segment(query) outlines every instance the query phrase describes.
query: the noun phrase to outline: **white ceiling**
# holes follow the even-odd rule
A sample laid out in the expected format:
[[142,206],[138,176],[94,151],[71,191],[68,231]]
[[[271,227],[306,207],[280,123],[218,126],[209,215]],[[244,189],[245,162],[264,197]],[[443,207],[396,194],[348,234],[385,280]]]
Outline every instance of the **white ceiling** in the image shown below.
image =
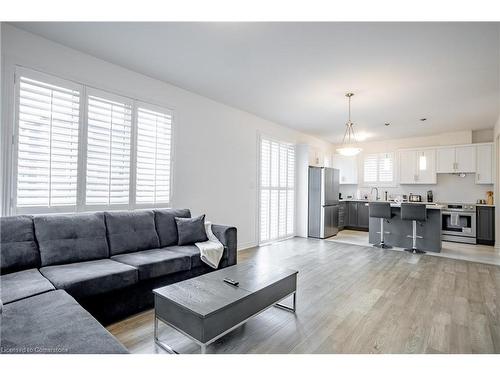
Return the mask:
[[[336,142],[342,139],[347,113],[346,91],[354,91],[352,116],[358,131],[375,140],[425,135],[456,130],[492,128],[497,118],[499,101],[499,29],[497,23],[30,23],[22,22],[14,25],[65,45],[144,74],[176,85],[290,127]],[[417,120],[422,117],[429,118],[424,124]],[[385,127],[383,122],[390,122],[391,126]]]

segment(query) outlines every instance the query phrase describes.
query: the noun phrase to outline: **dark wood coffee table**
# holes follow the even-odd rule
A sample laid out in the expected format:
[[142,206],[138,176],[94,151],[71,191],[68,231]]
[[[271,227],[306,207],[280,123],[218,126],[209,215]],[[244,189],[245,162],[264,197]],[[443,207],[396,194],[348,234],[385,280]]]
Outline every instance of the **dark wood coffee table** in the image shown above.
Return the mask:
[[[298,271],[268,266],[259,266],[247,263],[229,267],[200,276],[153,290],[155,301],[154,336],[155,343],[169,353],[178,353],[158,337],[158,322],[160,321],[183,334],[201,346],[201,353],[205,353],[208,345],[241,325],[254,316],[273,306],[295,313],[296,309],[296,291]],[[222,280],[227,277],[240,282],[238,287],[228,284]],[[291,307],[278,303],[291,295],[293,301]]]

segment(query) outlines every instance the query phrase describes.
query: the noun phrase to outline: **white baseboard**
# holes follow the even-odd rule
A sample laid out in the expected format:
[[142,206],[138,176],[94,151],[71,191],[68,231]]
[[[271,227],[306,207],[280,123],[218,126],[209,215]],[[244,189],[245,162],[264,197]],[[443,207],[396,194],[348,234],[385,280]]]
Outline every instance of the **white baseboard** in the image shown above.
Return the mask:
[[256,245],[258,244],[252,241],[250,242],[238,244],[237,249],[237,251],[239,251],[258,246]]

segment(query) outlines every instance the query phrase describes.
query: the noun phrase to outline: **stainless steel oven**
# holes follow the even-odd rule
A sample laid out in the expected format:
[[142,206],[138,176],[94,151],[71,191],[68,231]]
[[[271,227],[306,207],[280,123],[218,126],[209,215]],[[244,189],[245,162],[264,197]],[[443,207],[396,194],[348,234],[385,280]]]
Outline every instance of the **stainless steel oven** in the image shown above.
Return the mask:
[[446,204],[444,209],[442,211],[442,239],[445,241],[460,242],[465,243],[476,244],[476,206],[471,204]]

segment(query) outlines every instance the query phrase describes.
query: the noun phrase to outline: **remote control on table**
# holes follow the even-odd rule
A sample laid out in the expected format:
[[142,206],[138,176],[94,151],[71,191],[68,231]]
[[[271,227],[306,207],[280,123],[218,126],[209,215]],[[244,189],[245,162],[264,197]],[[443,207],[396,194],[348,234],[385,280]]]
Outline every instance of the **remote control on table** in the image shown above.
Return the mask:
[[229,278],[224,278],[223,281],[234,286],[238,286],[239,284],[239,282],[231,279]]

